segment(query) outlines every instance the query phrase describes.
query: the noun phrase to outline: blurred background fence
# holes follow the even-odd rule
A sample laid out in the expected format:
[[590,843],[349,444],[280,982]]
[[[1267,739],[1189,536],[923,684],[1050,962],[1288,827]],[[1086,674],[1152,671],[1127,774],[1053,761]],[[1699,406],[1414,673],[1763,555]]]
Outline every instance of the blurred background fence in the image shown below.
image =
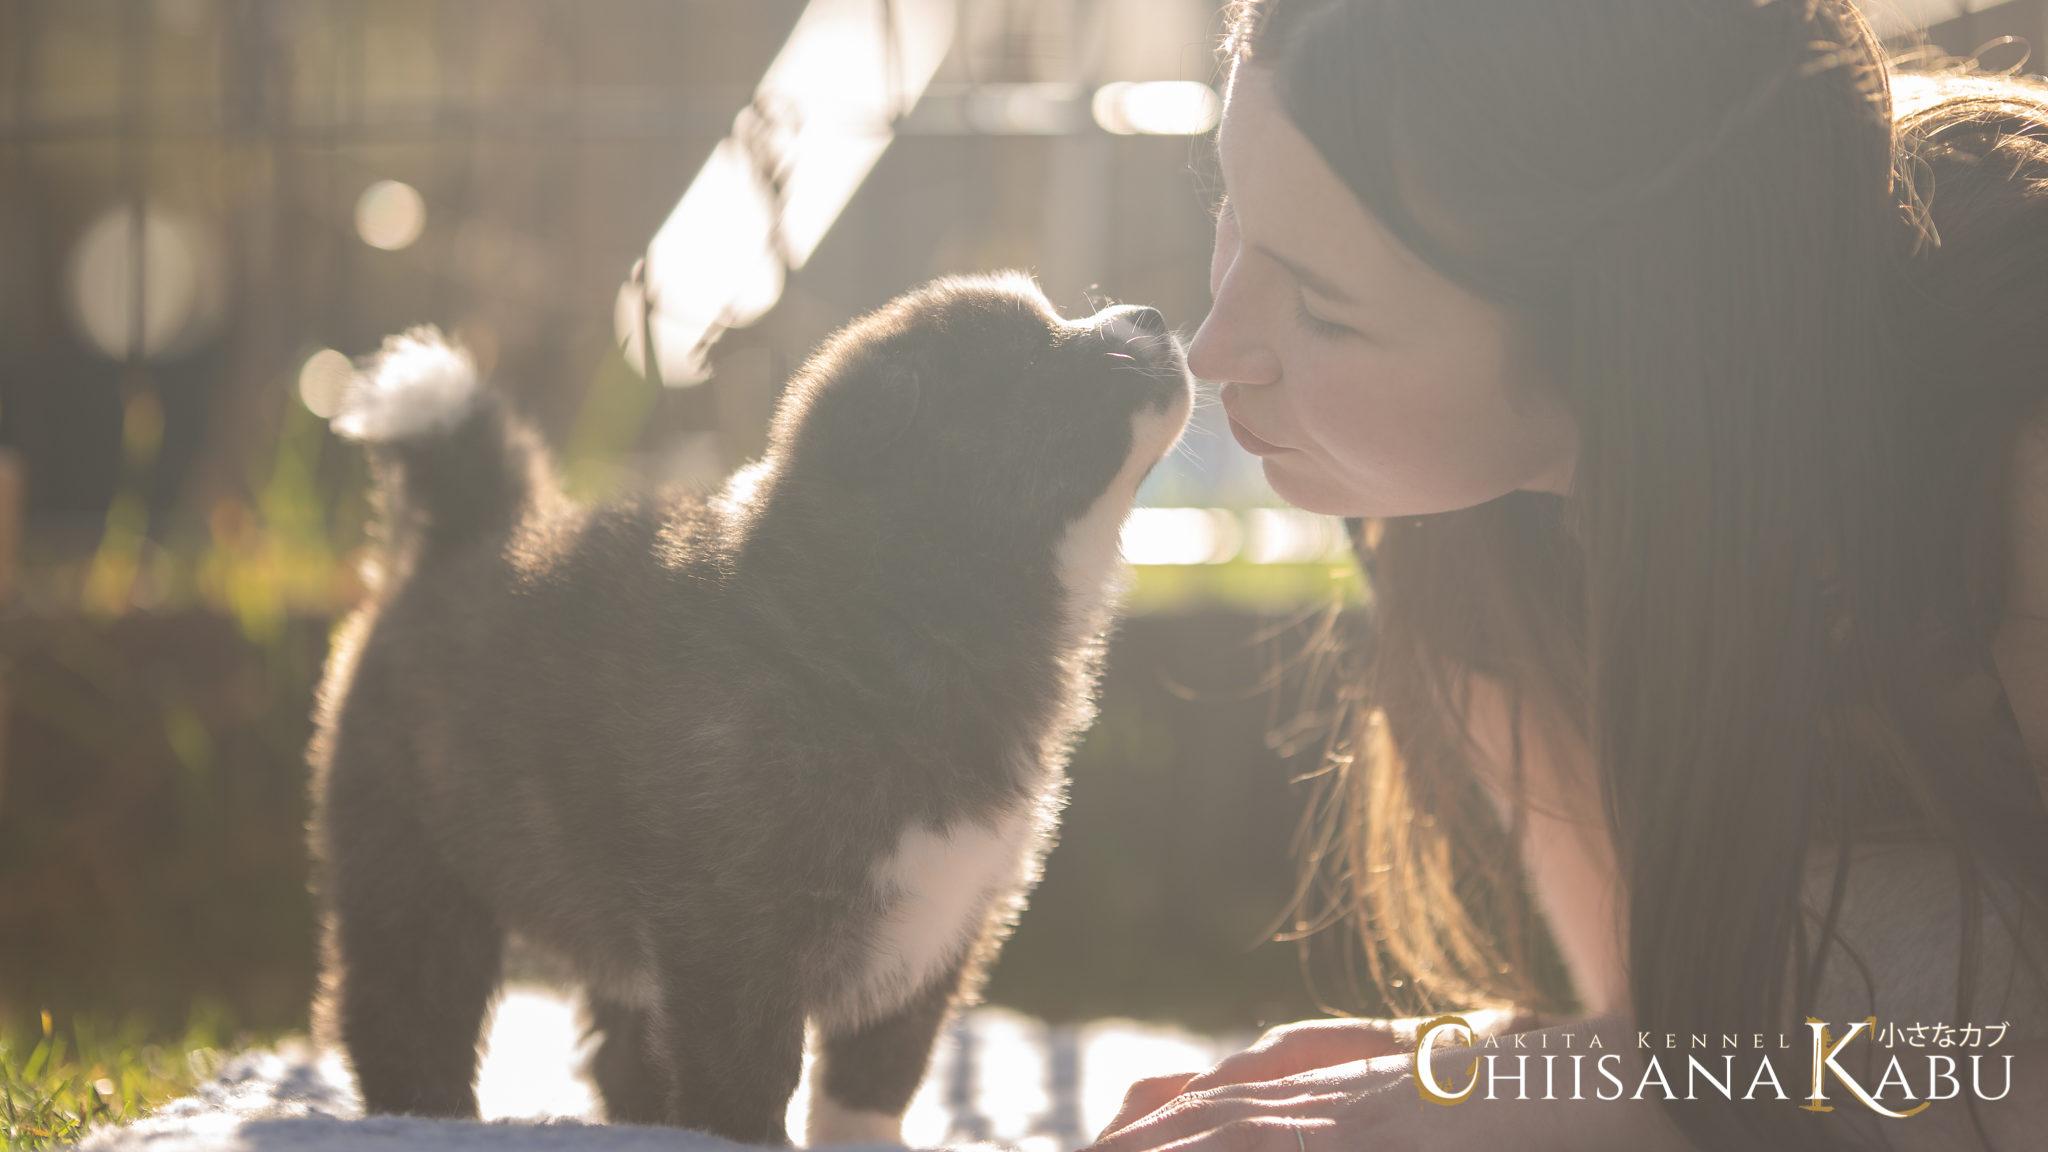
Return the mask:
[[[55,1008],[179,1029],[199,1010],[263,1032],[302,1026],[313,967],[303,839],[309,699],[332,622],[354,602],[364,510],[359,456],[324,431],[347,362],[394,329],[431,321],[459,334],[562,454],[569,484],[587,497],[646,480],[713,481],[758,450],[779,384],[819,338],[853,315],[936,273],[1028,267],[1069,315],[1109,298],[1153,303],[1186,332],[1206,308],[1217,3],[1185,0],[0,0],[0,1022]],[[1080,752],[1062,847],[990,990],[994,999],[1056,1019],[1115,1012],[1237,1028],[1313,1010],[1292,945],[1266,943],[1293,886],[1287,845],[1305,794],[1277,749],[1294,702],[1263,688],[1324,606],[1357,596],[1336,524],[1281,508],[1208,412],[1146,489],[1125,541],[1140,583],[1114,650],[1099,723]],[[1934,42],[1964,54],[2010,33],[2043,42],[2048,1],[1900,0],[1891,26],[1935,20]]]

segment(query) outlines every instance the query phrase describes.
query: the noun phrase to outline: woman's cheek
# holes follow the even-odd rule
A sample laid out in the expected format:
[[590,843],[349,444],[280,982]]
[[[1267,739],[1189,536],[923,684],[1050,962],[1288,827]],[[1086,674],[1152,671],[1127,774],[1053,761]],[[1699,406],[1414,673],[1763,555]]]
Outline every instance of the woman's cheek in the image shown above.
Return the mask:
[[1374,368],[1361,357],[1334,353],[1311,346],[1298,347],[1285,374],[1299,428],[1322,443],[1337,448],[1355,444],[1361,439],[1374,439],[1381,430],[1374,421],[1375,395],[1370,379]]
[[1443,415],[1431,398],[1387,383],[1400,377],[1394,365],[1355,350],[1301,362],[1292,392],[1294,424],[1313,444],[1314,469],[1324,483],[1357,502],[1350,511],[1371,510],[1363,514],[1399,514],[1440,509],[1407,506],[1412,501],[1429,502],[1441,493],[1406,490],[1412,484],[1437,487],[1423,478],[1474,464],[1445,458]]

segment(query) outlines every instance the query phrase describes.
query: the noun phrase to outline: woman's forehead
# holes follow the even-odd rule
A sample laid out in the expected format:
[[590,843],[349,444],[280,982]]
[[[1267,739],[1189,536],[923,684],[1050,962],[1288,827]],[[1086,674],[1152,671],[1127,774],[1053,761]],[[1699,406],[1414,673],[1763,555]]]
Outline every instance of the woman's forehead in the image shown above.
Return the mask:
[[1328,278],[1366,290],[1388,277],[1409,278],[1423,268],[1374,218],[1283,111],[1273,81],[1258,67],[1235,68],[1215,141],[1226,190],[1243,223],[1248,220],[1265,242]]

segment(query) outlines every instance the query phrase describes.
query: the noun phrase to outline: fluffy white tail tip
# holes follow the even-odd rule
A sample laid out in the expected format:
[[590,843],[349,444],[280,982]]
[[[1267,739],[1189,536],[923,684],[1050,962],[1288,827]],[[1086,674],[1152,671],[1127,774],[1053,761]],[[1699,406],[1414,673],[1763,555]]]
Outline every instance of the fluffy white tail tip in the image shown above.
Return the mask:
[[421,326],[387,338],[382,347],[350,381],[331,427],[340,436],[360,441],[387,442],[446,432],[461,422],[475,401],[479,387],[477,367],[469,351],[449,341],[436,327]]

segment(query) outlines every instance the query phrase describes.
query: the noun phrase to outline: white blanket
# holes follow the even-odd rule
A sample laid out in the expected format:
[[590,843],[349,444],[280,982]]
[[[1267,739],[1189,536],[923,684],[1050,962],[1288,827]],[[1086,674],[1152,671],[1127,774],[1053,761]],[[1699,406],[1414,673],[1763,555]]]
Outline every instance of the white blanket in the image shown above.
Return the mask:
[[[730,1152],[743,1146],[702,1133],[598,1123],[597,1100],[579,1072],[579,1033],[573,1001],[547,989],[515,986],[502,997],[493,1016],[477,1086],[482,1123],[363,1116],[341,1057],[296,1043],[242,1054],[230,1060],[218,1079],[130,1125],[99,1131],[80,1146],[90,1152],[360,1152],[371,1149],[425,1148],[453,1152],[476,1148],[522,1152]],[[1252,1036],[1208,1037],[1118,1020],[1056,1027],[1004,1010],[983,1008],[965,1014],[942,1038],[929,1074],[905,1120],[904,1139],[912,1148],[994,1144],[1030,1152],[1061,1152],[1083,1146],[1111,1119],[1129,1082],[1143,1076],[1205,1068],[1251,1041]],[[790,1132],[801,1139],[807,1084],[791,1103]]]

